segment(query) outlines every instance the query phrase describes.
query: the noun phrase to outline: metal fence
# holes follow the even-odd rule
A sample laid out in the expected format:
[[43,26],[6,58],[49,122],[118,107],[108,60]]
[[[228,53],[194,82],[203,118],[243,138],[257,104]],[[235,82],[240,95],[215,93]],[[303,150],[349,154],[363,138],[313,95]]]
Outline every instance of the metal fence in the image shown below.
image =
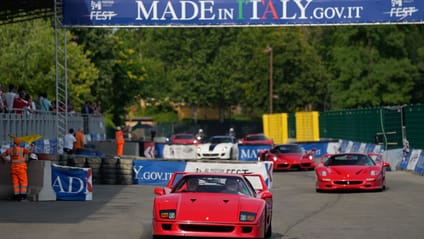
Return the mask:
[[[362,109],[355,109],[319,112],[319,134],[321,139],[341,139],[367,143],[376,143],[376,138],[387,148],[402,148],[404,140],[408,141],[411,148],[424,148],[424,104],[412,105],[396,106]],[[9,135],[20,136],[39,134],[45,139],[52,139],[57,138],[56,116],[54,112],[36,112],[32,114],[0,113],[0,145],[11,143],[11,139]],[[168,136],[171,134],[179,132],[190,132],[195,133],[200,127],[208,134],[227,134],[229,127],[235,128],[238,138],[248,133],[255,133],[263,131],[262,122],[245,122],[230,121],[221,123],[214,121],[202,121],[195,123],[186,123],[160,124],[156,126],[157,136]],[[105,119],[100,115],[84,115],[77,113],[67,115],[67,127],[76,129],[83,128],[85,134],[106,134]],[[289,137],[293,138],[296,133],[295,113],[289,113],[288,126]]]
[[342,139],[368,143],[376,143],[383,144],[386,149],[395,148],[402,148],[404,139],[408,139],[413,147],[424,147],[424,137],[414,132],[422,132],[422,126],[418,123],[417,119],[424,117],[424,113],[421,109],[421,114],[419,114],[421,107],[413,106],[392,106],[386,107],[363,109],[356,109],[321,112],[319,118],[320,138]]
[[404,127],[403,129],[405,137],[409,141],[410,147],[418,149],[424,149],[424,121],[423,123],[424,115],[424,105],[420,104],[415,105],[408,105],[403,108],[403,119]]
[[[392,149],[404,147],[404,141],[408,141],[410,147],[424,149],[424,105],[418,104],[416,105],[388,106],[362,109],[348,109],[323,112],[319,112],[319,137],[321,140],[332,139],[339,139],[367,143],[377,143],[383,145],[385,149]],[[178,132],[196,132],[198,128],[202,128],[209,134],[226,134],[230,127],[235,128],[238,138],[248,133],[263,132],[262,122],[236,122],[232,121],[221,123],[204,121],[196,124],[190,123],[171,124],[169,125],[158,125],[158,135],[167,135]],[[296,113],[288,113],[288,138],[296,138]]]
[[[10,135],[17,136],[23,136],[37,134],[41,135],[45,139],[53,139],[57,138],[57,122],[56,114],[53,112],[42,112],[38,111],[30,114],[24,112],[22,113],[0,113],[0,145],[8,144],[12,142]],[[105,134],[105,123],[104,118],[100,115],[85,115],[77,113],[68,114],[67,121],[67,126],[74,129],[83,128],[84,130],[84,134]]]

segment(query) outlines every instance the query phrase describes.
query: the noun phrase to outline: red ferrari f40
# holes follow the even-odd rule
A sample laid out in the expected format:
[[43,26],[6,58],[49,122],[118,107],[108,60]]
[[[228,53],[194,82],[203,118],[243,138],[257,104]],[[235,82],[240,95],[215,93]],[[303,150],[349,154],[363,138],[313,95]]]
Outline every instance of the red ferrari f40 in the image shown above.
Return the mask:
[[154,188],[155,195],[153,207],[152,230],[153,238],[199,237],[222,238],[269,238],[272,233],[272,195],[260,174],[248,174],[244,175],[234,174],[196,173],[176,172],[165,187]]

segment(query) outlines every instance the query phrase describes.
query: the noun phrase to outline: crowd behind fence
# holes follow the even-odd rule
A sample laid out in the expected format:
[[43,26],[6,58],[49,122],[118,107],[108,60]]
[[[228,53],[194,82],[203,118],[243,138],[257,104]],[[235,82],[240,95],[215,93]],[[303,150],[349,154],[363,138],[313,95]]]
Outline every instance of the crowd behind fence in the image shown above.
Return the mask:
[[[19,137],[24,136],[37,134],[41,135],[43,139],[53,139],[57,138],[57,118],[55,112],[43,112],[35,112],[31,114],[7,113],[0,113],[0,145],[8,144],[12,142],[11,135]],[[68,129],[72,128],[76,130],[80,128],[84,129],[84,134],[105,134],[105,122],[102,115],[92,114],[87,114],[73,113],[67,115],[67,123]]]

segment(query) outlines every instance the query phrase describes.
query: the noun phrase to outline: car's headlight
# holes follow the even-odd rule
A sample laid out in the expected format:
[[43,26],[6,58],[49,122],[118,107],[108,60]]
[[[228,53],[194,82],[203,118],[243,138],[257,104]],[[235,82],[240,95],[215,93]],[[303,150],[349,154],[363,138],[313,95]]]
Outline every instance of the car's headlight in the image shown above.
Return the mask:
[[324,177],[328,176],[328,172],[323,170],[324,171],[320,171],[318,172],[319,174],[319,175]]
[[278,160],[277,156],[272,156],[273,161],[277,161]]
[[370,173],[371,176],[376,176],[381,172],[378,170],[371,170]]
[[313,156],[311,155],[309,155],[308,158],[309,160],[313,160]]
[[240,212],[240,221],[243,222],[252,222],[256,220],[256,213],[248,212]]
[[175,219],[176,217],[176,210],[161,210],[159,211],[160,215],[160,218],[163,219]]

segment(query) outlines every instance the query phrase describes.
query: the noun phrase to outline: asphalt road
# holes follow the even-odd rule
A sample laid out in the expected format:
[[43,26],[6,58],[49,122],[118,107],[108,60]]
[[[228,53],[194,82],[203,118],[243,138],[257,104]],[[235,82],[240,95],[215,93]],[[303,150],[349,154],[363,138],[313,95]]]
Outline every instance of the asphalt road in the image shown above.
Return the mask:
[[[313,171],[308,172],[275,172],[273,176],[274,211],[273,222],[273,239],[341,239],[371,238],[376,239],[413,239],[424,238],[424,177],[407,172],[387,172],[387,190],[383,192],[363,193],[316,193],[314,189],[314,178]],[[6,239],[151,239],[150,221],[152,212],[153,192],[153,186],[137,185],[94,185],[93,201],[65,201],[31,202],[0,201],[0,239]]]

